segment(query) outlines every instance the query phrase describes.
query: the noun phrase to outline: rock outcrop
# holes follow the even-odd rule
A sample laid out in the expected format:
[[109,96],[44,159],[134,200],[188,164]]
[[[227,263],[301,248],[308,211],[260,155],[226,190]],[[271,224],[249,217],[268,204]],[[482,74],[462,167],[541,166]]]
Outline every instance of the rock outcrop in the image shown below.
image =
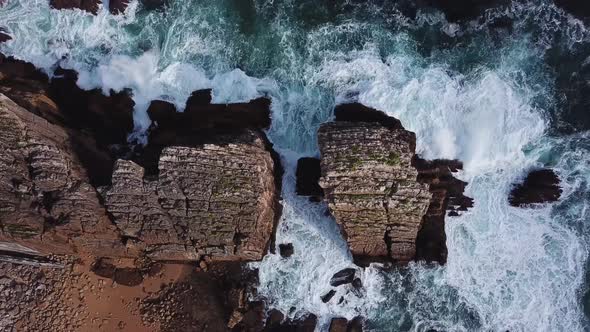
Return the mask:
[[[419,163],[422,167],[417,169],[415,151],[415,134],[404,129],[399,121],[373,109],[358,104],[340,105],[335,109],[336,121],[322,125],[319,131],[322,176],[320,182],[331,212],[340,226],[357,264],[363,265],[374,261],[404,263],[414,259],[429,256],[425,254],[417,255],[417,242],[418,234],[424,224],[430,225],[435,218],[443,220],[450,200],[452,207],[465,208],[471,203],[461,194],[465,184],[453,178],[448,167],[442,161],[432,164]],[[438,243],[443,259],[433,259],[444,263],[446,257],[446,247],[444,243],[444,220],[437,229],[443,233],[443,241]],[[436,165],[446,166],[440,169]]]
[[401,128],[389,129],[378,123],[372,122],[346,122],[329,123],[322,125],[319,131],[319,142],[321,153],[322,176],[320,184],[324,191],[330,210],[340,225],[356,261],[362,264],[363,261],[390,261],[406,262],[414,258],[416,250],[416,237],[421,224],[422,217],[426,213],[431,196],[427,186],[416,181],[418,171],[411,165],[415,148],[415,135]]
[[99,5],[103,1],[99,0],[50,0],[50,4],[52,8],[59,9],[81,9],[89,12],[93,14],[97,14]]
[[512,206],[521,207],[533,204],[539,204],[557,201],[560,198],[562,191],[559,185],[560,183],[559,177],[551,169],[540,169],[531,171],[526,177],[523,182],[514,186],[509,197],[509,202]]
[[445,264],[447,259],[447,253],[445,227],[445,217],[448,211],[448,216],[457,216],[462,212],[473,206],[473,200],[463,194],[467,183],[456,178],[451,174],[462,168],[462,163],[457,160],[436,160],[428,161],[415,156],[414,165],[418,171],[418,182],[428,184],[432,197],[430,204],[426,213],[423,218],[422,225],[418,233],[416,241],[416,260]]
[[71,253],[75,250],[84,250],[109,254],[126,255],[125,251],[120,242],[117,230],[111,223],[100,201],[95,189],[90,184],[85,171],[77,157],[68,134],[65,130],[22,108],[0,93],[0,147],[3,152],[0,159],[0,211],[1,241],[12,243],[19,243],[46,253]]
[[222,144],[206,144],[196,147],[186,147],[174,146],[165,148],[160,156],[158,177],[153,179],[145,178],[145,170],[134,162],[120,160],[116,163],[111,186],[104,194],[105,204],[115,223],[128,240],[127,244],[145,245],[148,256],[154,259],[175,260],[196,260],[206,255],[213,260],[260,260],[266,252],[278,213],[277,192],[274,179],[275,165],[262,137],[257,132],[251,131],[239,136],[231,136]]

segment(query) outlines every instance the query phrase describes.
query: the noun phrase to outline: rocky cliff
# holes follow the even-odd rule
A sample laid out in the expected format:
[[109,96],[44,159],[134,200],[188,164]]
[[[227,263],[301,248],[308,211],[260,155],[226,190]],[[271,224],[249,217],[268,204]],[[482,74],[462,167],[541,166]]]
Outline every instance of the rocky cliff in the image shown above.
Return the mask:
[[[443,225],[451,191],[445,189],[444,185],[436,187],[441,177],[419,177],[420,173],[425,174],[436,166],[423,167],[419,170],[416,166],[415,145],[415,135],[402,127],[400,122],[376,110],[358,104],[340,105],[335,109],[336,121],[322,125],[318,132],[321,155],[321,175],[320,184],[323,189],[331,212],[340,225],[357,263],[362,264],[375,261],[389,261],[404,263],[416,258],[418,235],[423,226],[432,224],[429,216],[443,217]],[[442,247],[438,239],[439,251],[443,251],[441,258],[436,254],[426,260],[446,261],[446,245],[444,245],[444,228],[437,227],[443,235]],[[461,196],[464,185],[459,185],[460,193],[453,193]],[[441,171],[432,172],[441,175]]]

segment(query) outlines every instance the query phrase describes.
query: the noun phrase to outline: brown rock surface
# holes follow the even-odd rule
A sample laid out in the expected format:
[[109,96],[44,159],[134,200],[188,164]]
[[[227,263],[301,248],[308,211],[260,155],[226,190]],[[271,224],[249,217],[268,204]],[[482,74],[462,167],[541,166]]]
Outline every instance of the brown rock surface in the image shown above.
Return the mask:
[[180,260],[197,260],[204,255],[216,260],[261,260],[267,248],[278,212],[277,207],[278,194],[274,179],[275,166],[262,136],[253,130],[238,136],[228,137],[224,144],[206,144],[196,147],[168,147],[163,150],[159,164],[159,174],[157,179],[144,179],[144,169],[133,162],[120,160],[116,164],[111,187],[105,193],[105,205],[125,237],[145,245],[148,255],[155,259]]
[[[357,104],[339,105],[335,110],[336,122],[321,125],[319,132],[322,176],[320,182],[331,212],[340,226],[357,264],[365,264],[375,261],[391,261],[402,263],[415,259],[446,262],[446,239],[444,233],[444,217],[449,206],[452,210],[464,210],[473,203],[462,194],[466,184],[451,176],[451,171],[460,168],[460,163],[452,161],[423,161],[415,155],[415,135],[403,128],[398,120],[387,116],[382,112]],[[416,246],[430,246],[427,250]]]
[[0,236],[2,241],[26,244],[42,252],[49,253],[68,253],[72,251],[72,244],[80,249],[108,252],[117,251],[123,255],[117,231],[111,224],[94,188],[89,184],[86,174],[75,155],[67,133],[61,128],[52,124],[20,107],[5,96],[0,94],[0,148],[3,152],[0,159],[0,225],[2,229]]
[[319,131],[319,143],[322,156],[322,177],[320,181],[331,212],[341,226],[350,248],[357,262],[370,261],[390,261],[406,262],[414,258],[416,249],[416,238],[423,217],[428,207],[431,196],[427,186],[416,181],[418,172],[411,164],[414,156],[415,142],[414,134],[403,129],[388,129],[378,123],[360,122],[335,122],[322,125]]

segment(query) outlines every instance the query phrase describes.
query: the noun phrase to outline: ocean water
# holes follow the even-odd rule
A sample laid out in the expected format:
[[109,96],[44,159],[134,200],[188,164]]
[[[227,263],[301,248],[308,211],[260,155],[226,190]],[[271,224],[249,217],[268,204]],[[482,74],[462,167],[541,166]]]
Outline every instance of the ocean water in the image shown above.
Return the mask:
[[[262,262],[253,264],[260,272],[259,294],[292,319],[311,313],[319,315],[318,331],[325,331],[332,317],[366,316],[370,331],[582,331],[589,329],[588,254],[590,239],[590,132],[571,120],[590,116],[581,112],[572,118],[572,99],[562,93],[566,79],[588,71],[590,64],[590,33],[583,23],[544,0],[519,1],[488,11],[472,21],[460,24],[448,23],[441,12],[421,9],[414,20],[402,16],[394,1],[224,0],[173,1],[166,11],[146,11],[134,0],[123,16],[112,16],[103,8],[96,17],[78,10],[50,10],[46,0],[10,0],[0,10],[0,23],[14,38],[0,47],[2,53],[29,61],[51,74],[57,65],[78,70],[80,87],[120,90],[131,87],[136,105],[134,117],[136,129],[129,139],[144,140],[143,131],[150,125],[145,111],[151,99],[168,99],[181,110],[189,94],[196,89],[213,88],[213,102],[238,102],[264,95],[272,99],[272,126],[267,132],[284,161],[283,212],[277,235],[277,243],[293,242],[295,253],[289,260],[269,253]],[[444,266],[413,263],[405,268],[384,269],[377,264],[359,271],[364,289],[356,293],[346,286],[337,287],[333,300],[324,304],[319,297],[330,291],[329,281],[334,272],[353,265],[346,244],[322,203],[312,203],[294,193],[296,159],[302,156],[318,156],[316,132],[321,123],[330,121],[334,104],[355,100],[399,118],[405,127],[417,133],[417,151],[426,158],[460,158],[466,166],[457,176],[469,182],[466,193],[475,199],[475,207],[461,216],[446,219],[448,263]],[[528,168],[549,165],[560,175],[564,191],[561,201],[531,209],[510,208],[506,198],[512,183],[524,177]]]

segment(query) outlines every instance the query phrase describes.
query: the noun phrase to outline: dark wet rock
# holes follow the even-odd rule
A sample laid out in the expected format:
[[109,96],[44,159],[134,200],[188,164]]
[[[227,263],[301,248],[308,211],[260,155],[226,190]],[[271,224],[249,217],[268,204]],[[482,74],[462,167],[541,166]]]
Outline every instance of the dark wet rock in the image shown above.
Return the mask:
[[535,204],[553,202],[559,200],[562,192],[560,185],[559,177],[555,174],[553,170],[547,169],[532,170],[526,177],[523,182],[514,186],[509,197],[509,201],[512,206],[522,207],[531,204]]
[[263,330],[265,332],[314,332],[317,322],[317,318],[315,315],[311,314],[307,316],[303,319],[295,321],[289,320],[284,320],[284,315],[277,310],[273,310],[269,313],[269,317],[267,319],[267,323]]
[[575,16],[579,18],[586,19],[590,19],[590,2],[586,1],[574,0],[554,0],[555,4],[560,7],[564,9]]
[[169,0],[139,0],[142,4],[147,10],[151,10],[162,9],[169,4]]
[[330,301],[336,293],[336,291],[334,290],[330,290],[329,292],[321,296],[321,298],[322,302],[326,303]]
[[171,103],[165,101],[159,100],[155,100],[150,103],[147,111],[148,115],[153,122],[155,122],[157,126],[167,126],[171,125],[168,122],[172,121],[176,115],[177,111],[175,106]]
[[333,275],[330,281],[330,285],[334,287],[336,287],[345,284],[349,284],[353,282],[355,278],[356,270],[357,269],[351,268],[347,268],[340,271],[339,271]]
[[342,122],[350,122],[355,123],[362,122],[375,122],[380,124],[384,127],[390,129],[403,129],[401,122],[396,118],[388,116],[383,112],[363,105],[358,103],[352,103],[348,104],[343,104],[336,106],[334,110],[335,120]]
[[52,8],[59,9],[81,9],[89,12],[93,14],[97,14],[99,5],[103,1],[99,0],[50,0],[50,4]]
[[433,194],[427,211],[423,218],[422,225],[418,233],[416,241],[416,260],[420,260],[428,262],[437,262],[445,265],[447,257],[447,253],[445,227],[445,215],[449,210],[448,215],[453,216],[457,216],[462,212],[473,206],[473,200],[463,194],[467,183],[455,178],[452,173],[456,172],[464,167],[459,160],[433,160],[429,161],[416,157],[414,160],[414,165],[418,171],[418,181],[429,185],[429,191]]
[[195,90],[187,100],[186,104],[186,108],[193,108],[205,106],[210,105],[212,101],[212,95],[211,97],[212,90],[210,89],[204,89],[200,90]]
[[333,318],[330,323],[329,332],[346,332],[348,323],[347,319],[343,318]]
[[6,33],[4,29],[0,28],[0,43],[2,43],[12,39],[11,36]]
[[279,251],[281,256],[285,258],[287,258],[293,255],[294,251],[294,248],[292,243],[289,243],[285,244],[279,244]]
[[362,332],[363,330],[363,318],[361,317],[356,317],[348,323],[347,332]]
[[112,14],[120,14],[124,12],[128,5],[130,1],[131,0],[109,0],[109,9]]
[[296,190],[298,195],[308,196],[315,201],[319,201],[323,195],[323,191],[319,184],[319,180],[321,176],[321,172],[320,159],[307,157],[298,159],[296,174]]

